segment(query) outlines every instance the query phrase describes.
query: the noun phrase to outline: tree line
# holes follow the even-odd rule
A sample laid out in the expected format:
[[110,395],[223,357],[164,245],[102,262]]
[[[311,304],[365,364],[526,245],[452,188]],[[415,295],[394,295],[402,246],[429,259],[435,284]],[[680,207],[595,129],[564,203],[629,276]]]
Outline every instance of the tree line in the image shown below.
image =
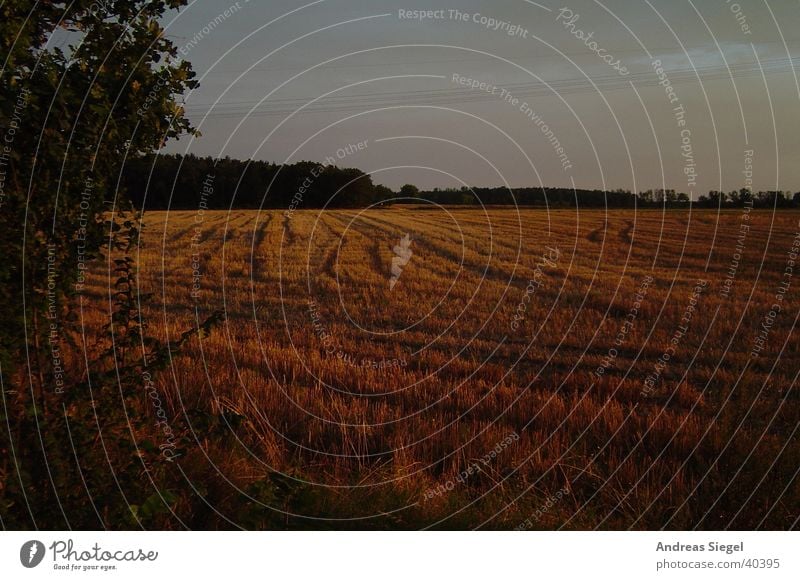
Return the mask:
[[[545,207],[622,208],[673,208],[690,207],[690,198],[687,194],[669,189],[648,190],[636,193],[626,190],[595,190],[544,187],[536,188],[456,188],[419,191],[414,186],[408,185],[401,188],[401,195],[444,205],[511,205]],[[800,192],[792,193],[784,191],[765,191],[753,192],[748,189],[728,192],[712,191],[691,202],[695,207],[718,208],[728,208],[749,206],[764,208],[800,208]]]
[[211,194],[202,196],[208,209],[237,209],[314,208],[349,208],[362,207],[391,198],[393,194],[390,189],[373,183],[371,177],[358,169],[344,168],[307,161],[283,165],[262,161],[243,161],[227,157],[219,159],[189,155],[148,155],[128,162],[123,172],[123,187],[137,208],[154,210],[169,209],[197,209],[201,194],[208,192],[208,187],[204,188],[204,183],[212,183]]
[[[513,188],[495,187],[451,188],[423,191],[408,183],[396,192],[383,185],[374,184],[370,176],[359,169],[345,168],[308,161],[289,164],[187,155],[167,154],[143,156],[128,162],[123,170],[122,185],[139,210],[198,209],[201,194],[208,193],[207,181],[213,183],[212,195],[203,195],[204,208],[209,209],[277,209],[361,208],[373,205],[426,203],[469,206],[496,205],[547,207],[620,208],[679,208],[690,206],[690,195],[671,189],[652,189],[636,193],[621,189],[610,190],[539,187]],[[748,188],[729,192],[711,191],[692,202],[695,207],[720,208],[730,207],[793,208],[800,207],[800,192],[772,191],[751,192]]]

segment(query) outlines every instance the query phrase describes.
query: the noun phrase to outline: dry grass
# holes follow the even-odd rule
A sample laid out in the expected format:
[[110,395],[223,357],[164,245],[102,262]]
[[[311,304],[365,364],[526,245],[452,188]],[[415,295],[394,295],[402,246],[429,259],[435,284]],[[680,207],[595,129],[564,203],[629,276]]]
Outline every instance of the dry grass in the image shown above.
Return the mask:
[[[357,518],[354,525],[512,528],[522,523],[538,528],[791,527],[798,515],[798,399],[795,381],[800,365],[795,328],[800,277],[793,280],[760,358],[749,360],[755,337],[780,285],[798,223],[798,212],[752,212],[743,256],[729,298],[720,293],[733,258],[742,212],[672,212],[495,210],[413,211],[395,208],[361,213],[296,211],[289,220],[280,212],[209,212],[198,225],[195,212],[149,213],[140,262],[142,290],[156,295],[147,319],[152,333],[168,340],[220,307],[228,314],[224,327],[177,359],[159,383],[176,422],[186,409],[202,408],[243,418],[225,437],[206,438],[201,431],[181,463],[190,478],[228,498],[273,470],[292,474],[317,493],[315,501],[291,509],[313,527],[349,525],[341,518]],[[644,383],[680,325],[699,278],[710,282],[652,393],[643,394]],[[393,248],[408,233],[413,255],[390,291]],[[106,278],[97,272],[90,287],[99,309],[85,318],[91,324],[102,324]],[[623,341],[614,343],[647,275],[654,278]],[[202,279],[199,300],[192,300],[192,254],[199,251]],[[530,278],[541,282],[526,304],[524,319],[512,325]],[[484,463],[480,459],[513,432],[520,438]],[[572,492],[542,513],[546,499],[565,487]],[[541,265],[548,247],[560,250],[558,263]],[[481,469],[457,482],[458,474],[478,461]],[[366,368],[364,361],[395,361],[384,368]],[[449,481],[453,490],[424,495]]]

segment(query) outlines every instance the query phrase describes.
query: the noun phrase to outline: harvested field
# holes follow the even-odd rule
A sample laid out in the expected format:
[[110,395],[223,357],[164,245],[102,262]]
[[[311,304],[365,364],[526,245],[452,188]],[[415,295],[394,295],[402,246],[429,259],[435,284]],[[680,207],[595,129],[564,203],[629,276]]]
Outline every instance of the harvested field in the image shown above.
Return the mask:
[[[235,502],[261,503],[282,513],[284,526],[314,528],[677,528],[784,529],[796,524],[800,506],[797,478],[800,355],[797,337],[799,212],[696,211],[448,210],[423,211],[397,208],[364,211],[258,211],[148,213],[139,261],[141,290],[154,295],[145,313],[150,333],[171,341],[219,308],[227,314],[224,323],[201,342],[195,338],[156,382],[172,421],[192,437],[178,462],[189,483],[205,491],[218,525],[260,526],[258,517],[244,521]],[[87,331],[106,322],[107,276],[96,270],[88,287]],[[195,408],[217,417],[213,438],[191,420]],[[278,478],[285,493],[259,492],[258,482]]]

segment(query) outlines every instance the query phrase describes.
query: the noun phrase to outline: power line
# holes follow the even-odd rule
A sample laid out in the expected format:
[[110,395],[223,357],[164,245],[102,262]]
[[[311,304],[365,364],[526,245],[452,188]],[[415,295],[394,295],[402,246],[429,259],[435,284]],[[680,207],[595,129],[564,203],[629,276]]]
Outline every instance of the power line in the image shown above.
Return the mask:
[[[334,95],[303,110],[302,113],[329,113],[358,111],[373,107],[388,107],[404,105],[421,105],[462,104],[497,100],[498,96],[461,87],[457,88],[404,91],[388,91],[347,95]],[[592,82],[602,91],[614,91],[628,89],[630,82],[644,86],[655,85],[653,72],[647,71],[623,77],[616,75],[605,75],[591,78],[591,82],[585,78],[560,79],[549,83],[550,87],[539,82],[496,84],[518,98],[527,97],[550,96],[555,91],[562,95],[596,92]],[[213,106],[209,103],[186,104],[186,112],[193,116],[207,116],[211,118],[234,118],[246,115],[259,117],[268,116],[286,116],[296,111],[313,99],[307,98],[286,98],[282,99],[271,99],[250,112],[260,101],[254,100],[221,103]],[[731,65],[730,71],[723,65],[712,65],[695,69],[684,68],[669,73],[672,84],[696,83],[698,74],[703,82],[760,77],[762,68],[765,73],[773,74],[791,71],[795,61],[785,58],[762,61],[760,68],[756,62]]]
[[[330,69],[365,68],[375,67],[383,69],[392,66],[419,66],[423,65],[489,61],[498,63],[497,59],[487,55],[453,59],[433,59],[415,62],[401,61],[396,62],[386,61],[375,63],[328,64],[319,68]],[[215,68],[208,71],[209,76],[219,73],[265,72],[300,72],[314,65],[303,65],[276,67],[259,65],[254,68]],[[562,59],[561,54],[556,53],[534,56],[527,53],[515,57],[504,55],[498,55],[519,64],[523,62],[550,59]],[[645,56],[645,52],[641,47],[631,48],[608,49],[609,54],[639,53]],[[667,47],[646,47],[652,53],[681,50],[679,46],[671,46]],[[562,53],[569,57],[596,56],[591,51],[574,51]],[[687,52],[710,49],[716,51],[716,45],[697,45],[686,47]],[[783,45],[783,41],[773,40],[775,41],[759,41],[757,45]],[[790,44],[800,43],[800,39],[788,39],[785,43]],[[685,53],[679,56],[687,56]]]

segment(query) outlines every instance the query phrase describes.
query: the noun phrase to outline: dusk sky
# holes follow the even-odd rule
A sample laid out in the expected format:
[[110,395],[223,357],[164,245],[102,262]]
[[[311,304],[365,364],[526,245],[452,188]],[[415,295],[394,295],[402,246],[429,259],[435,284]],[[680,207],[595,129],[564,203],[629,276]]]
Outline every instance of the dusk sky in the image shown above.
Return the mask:
[[396,188],[409,181],[423,188],[469,185],[556,186],[639,190],[664,187],[699,195],[711,189],[733,190],[747,185],[745,170],[752,164],[752,189],[800,191],[800,83],[792,61],[800,46],[800,3],[796,0],[762,1],[691,0],[530,2],[526,0],[397,3],[380,0],[322,0],[304,5],[285,1],[225,3],[199,0],[167,19],[169,35],[196,70],[202,86],[187,97],[187,112],[204,136],[171,144],[168,151],[284,162],[335,159],[337,165],[356,167],[373,174],[374,181]]

